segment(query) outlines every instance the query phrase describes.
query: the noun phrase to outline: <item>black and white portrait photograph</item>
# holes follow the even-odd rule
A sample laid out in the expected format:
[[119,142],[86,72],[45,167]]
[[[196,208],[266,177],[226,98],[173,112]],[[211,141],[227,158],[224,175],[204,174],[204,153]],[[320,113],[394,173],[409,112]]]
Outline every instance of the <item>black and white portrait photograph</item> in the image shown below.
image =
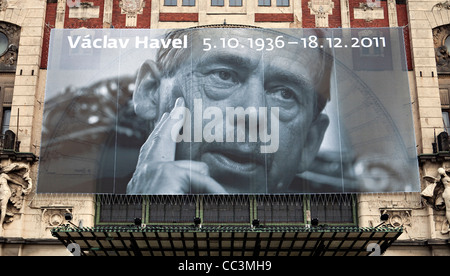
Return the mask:
[[158,29],[53,29],[51,34],[37,191],[43,193],[90,193],[142,195],[215,194],[283,194],[385,192],[418,191],[420,185],[417,165],[416,146],[402,28],[342,29],[271,29],[234,27],[230,25],[222,28]]

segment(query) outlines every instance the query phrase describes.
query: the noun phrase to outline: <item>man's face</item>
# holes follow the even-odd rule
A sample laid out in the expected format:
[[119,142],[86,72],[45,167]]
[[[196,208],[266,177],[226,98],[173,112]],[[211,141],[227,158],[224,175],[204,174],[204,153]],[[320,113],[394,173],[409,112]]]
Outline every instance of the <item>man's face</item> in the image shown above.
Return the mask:
[[[193,160],[208,164],[211,177],[224,186],[228,192],[254,192],[258,193],[273,192],[290,184],[302,164],[309,133],[314,120],[315,96],[313,89],[313,83],[321,66],[316,57],[297,46],[287,46],[269,51],[257,51],[254,43],[257,38],[268,38],[275,39],[276,35],[270,36],[259,31],[230,30],[226,37],[221,33],[210,31],[202,32],[202,38],[193,39],[192,59],[181,65],[174,78],[165,81],[169,82],[173,93],[184,96],[187,108],[191,111],[191,127],[192,137],[200,127],[201,134],[212,133],[223,137],[207,143],[203,138],[201,143],[193,138],[190,142],[181,142],[177,144],[176,160]],[[245,121],[239,121],[233,116],[227,116],[227,112],[238,108],[249,111],[256,120],[258,126],[252,128],[249,115]],[[214,107],[221,110],[222,118],[213,118],[219,114],[204,117],[208,107]],[[275,152],[261,153],[262,146],[270,144],[277,145]],[[262,138],[261,133],[273,134],[272,141]],[[210,38],[211,47],[203,45],[203,38]],[[245,141],[236,142],[238,134],[245,134]],[[217,119],[220,124],[214,124],[215,129],[211,129],[212,119]],[[276,109],[278,110],[275,117],[270,113]],[[239,45],[238,47],[228,47],[228,41],[232,46]],[[260,107],[268,108],[266,113]],[[253,35],[252,41],[248,36]]]

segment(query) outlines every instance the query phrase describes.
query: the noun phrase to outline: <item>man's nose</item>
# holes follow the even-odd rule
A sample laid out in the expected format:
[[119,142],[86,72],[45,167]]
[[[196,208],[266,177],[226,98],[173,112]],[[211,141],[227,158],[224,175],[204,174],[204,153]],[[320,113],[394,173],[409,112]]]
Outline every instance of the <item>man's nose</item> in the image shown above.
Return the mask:
[[[256,78],[244,84],[239,92],[235,94],[235,105],[232,109],[235,116],[228,116],[227,124],[231,125],[235,132],[234,135],[236,142],[257,142],[259,129],[261,128],[259,120],[261,109],[262,108],[266,107],[265,91],[263,81]],[[229,136],[232,133],[228,133]]]
[[259,107],[266,107],[266,101],[265,92],[264,81],[263,77],[258,76],[250,79],[244,86],[245,87],[241,90],[240,97],[240,102],[242,103],[242,107],[246,108],[249,107],[255,107],[257,111]]

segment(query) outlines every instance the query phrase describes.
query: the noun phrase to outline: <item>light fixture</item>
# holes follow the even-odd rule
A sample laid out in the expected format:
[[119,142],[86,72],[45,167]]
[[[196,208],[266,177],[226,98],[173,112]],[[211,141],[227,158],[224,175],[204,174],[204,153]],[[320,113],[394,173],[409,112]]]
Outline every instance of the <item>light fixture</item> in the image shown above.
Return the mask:
[[386,222],[389,218],[389,214],[385,213],[381,215],[380,218],[381,221],[385,221]]
[[260,226],[260,222],[259,219],[254,219],[252,222],[252,228],[255,228]]
[[65,213],[64,217],[66,219],[64,220],[70,221],[74,218],[73,217],[72,213]]
[[198,217],[194,217],[194,225],[195,227],[199,227],[200,229],[201,225],[201,219]]
[[77,227],[75,228],[79,228],[79,226],[78,226],[71,222],[73,221],[70,220],[73,220],[73,216],[72,213],[67,212],[67,213],[64,214],[64,216],[65,220],[69,222],[69,224],[72,224],[70,225]]
[[140,218],[134,218],[134,225],[137,226],[141,226],[142,224],[142,219]]
[[389,214],[385,213],[380,216],[380,220],[383,221],[378,225],[374,227],[376,228],[386,223],[389,219]]

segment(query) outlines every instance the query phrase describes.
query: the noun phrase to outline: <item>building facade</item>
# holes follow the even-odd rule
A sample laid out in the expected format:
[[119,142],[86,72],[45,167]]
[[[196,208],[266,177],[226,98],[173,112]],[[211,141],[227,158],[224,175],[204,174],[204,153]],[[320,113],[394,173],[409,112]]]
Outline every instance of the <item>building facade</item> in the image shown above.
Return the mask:
[[[388,225],[392,229],[402,228],[399,236],[384,234],[380,240],[389,236],[388,247],[382,249],[384,255],[450,255],[448,215],[444,201],[429,194],[427,198],[419,192],[333,195],[321,195],[157,196],[123,196],[78,194],[38,194],[36,190],[50,35],[51,29],[91,29],[114,28],[161,29],[235,25],[249,27],[272,28],[352,28],[403,27],[404,31],[409,82],[417,145],[418,166],[421,178],[421,192],[432,184],[421,177],[439,177],[438,168],[449,168],[448,142],[445,134],[450,127],[449,114],[450,109],[448,51],[450,32],[450,7],[448,2],[408,0],[246,0],[80,0],[0,0],[0,46],[4,52],[0,59],[0,88],[3,149],[0,155],[3,172],[20,178],[20,185],[8,179],[2,190],[11,190],[12,196],[0,198],[2,205],[3,228],[0,235],[0,255],[70,255],[66,247],[71,242],[63,225],[75,224],[72,242],[86,240],[85,228],[91,232],[115,235],[139,217],[146,226],[162,227],[157,231],[145,230],[155,248],[150,255],[168,255],[187,254],[218,255],[232,247],[247,248],[237,251],[256,253],[249,241],[259,240],[258,255],[290,255],[297,239],[306,243],[310,235],[302,236],[304,226],[311,225],[313,218],[318,218],[322,226],[347,227],[343,240],[355,234],[367,246],[368,239],[364,239],[360,229],[372,229],[369,236],[375,238],[379,224]],[[199,218],[207,239],[221,245],[214,250],[202,248],[200,234],[178,229],[192,226],[194,217]],[[315,244],[321,241],[330,249],[334,237],[338,237],[337,227],[314,239]],[[256,222],[266,226],[258,236],[251,236],[247,230]],[[103,250],[100,241],[98,249],[81,248],[89,255]],[[128,252],[133,250],[116,248],[103,251]],[[195,244],[197,251],[191,252],[189,243]],[[169,239],[171,249],[162,249]],[[321,253],[303,248],[305,253]],[[389,214],[387,221],[381,219],[383,214]],[[91,234],[87,240],[95,240]],[[294,254],[302,254],[300,249]],[[356,253],[349,249],[348,254]]]

